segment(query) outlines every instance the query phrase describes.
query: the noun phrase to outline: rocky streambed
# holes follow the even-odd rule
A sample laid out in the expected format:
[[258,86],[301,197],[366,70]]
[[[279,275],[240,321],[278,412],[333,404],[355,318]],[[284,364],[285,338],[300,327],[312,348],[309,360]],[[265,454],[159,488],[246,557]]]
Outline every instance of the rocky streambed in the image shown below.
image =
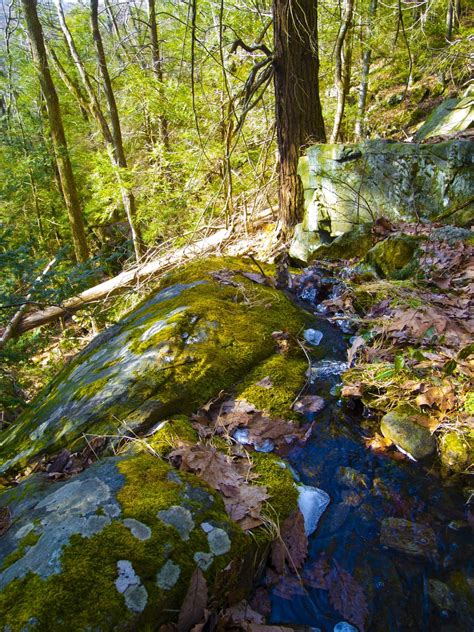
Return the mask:
[[[459,486],[446,486],[430,470],[431,461],[413,463],[396,448],[374,452],[365,412],[357,400],[341,399],[341,384],[353,333],[318,314],[322,284],[299,283],[297,298],[274,288],[272,268],[234,259],[219,259],[196,263],[166,278],[159,289],[118,323],[101,334],[73,360],[0,437],[0,467],[3,483],[0,499],[0,627],[4,632],[22,630],[255,630],[296,629],[348,632],[352,630],[471,630],[473,618],[470,514]],[[328,279],[325,293],[334,292],[335,281]]]

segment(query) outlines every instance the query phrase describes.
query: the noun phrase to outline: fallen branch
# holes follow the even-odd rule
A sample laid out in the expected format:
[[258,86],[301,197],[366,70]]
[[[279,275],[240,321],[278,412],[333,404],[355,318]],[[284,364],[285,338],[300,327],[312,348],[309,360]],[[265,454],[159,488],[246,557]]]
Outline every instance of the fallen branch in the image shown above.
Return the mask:
[[[13,335],[18,335],[71,314],[88,304],[105,298],[127,287],[132,286],[141,279],[152,276],[159,272],[166,272],[172,267],[182,262],[191,260],[208,252],[229,238],[230,230],[222,229],[213,234],[193,244],[187,245],[142,265],[136,266],[67,300],[60,306],[51,306],[45,309],[24,315],[27,303],[16,313],[14,327],[9,324],[0,340],[0,349],[5,336],[9,339]],[[11,332],[6,336],[10,327]]]
[[0,337],[0,350],[3,349],[8,340],[15,336],[20,329],[20,323],[32,297],[35,289],[38,285],[40,281],[44,278],[56,261],[54,257],[46,266],[39,276],[34,281],[29,292],[26,297],[24,302],[11,319]]

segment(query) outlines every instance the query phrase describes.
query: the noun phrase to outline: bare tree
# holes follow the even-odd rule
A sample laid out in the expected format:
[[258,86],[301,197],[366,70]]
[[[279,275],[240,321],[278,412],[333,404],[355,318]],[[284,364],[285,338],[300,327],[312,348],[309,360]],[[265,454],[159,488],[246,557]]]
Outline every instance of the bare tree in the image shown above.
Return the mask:
[[124,149],[119,115],[108,67],[99,26],[98,13],[98,0],[91,0],[90,4],[91,10],[91,22],[93,38],[95,46],[99,68],[102,78],[103,86],[107,102],[111,124],[111,132],[113,148],[113,155],[118,168],[117,173],[119,176],[123,202],[127,219],[131,229],[136,259],[140,260],[143,250],[141,235],[139,227],[136,221],[136,209],[135,200],[133,192],[123,181],[120,174],[120,169],[127,169],[127,162]]
[[[111,131],[84,64],[80,57],[73,37],[68,27],[63,9],[61,0],[55,0],[61,29],[67,44],[69,52],[76,67],[87,95],[85,103],[98,124],[102,134],[120,190],[125,213],[129,224],[137,260],[141,257],[141,242],[139,232],[136,227],[134,194],[124,183],[120,171],[121,167],[126,167],[125,155],[121,141],[121,133],[115,136]],[[70,90],[80,102],[84,103],[84,97],[70,86]],[[58,68],[61,76],[68,87],[70,82],[64,72]],[[119,161],[122,155],[124,162]]]
[[368,89],[372,50],[371,39],[373,33],[374,21],[377,9],[378,0],[371,0],[369,9],[367,26],[365,36],[364,50],[363,54],[361,76],[359,89],[358,110],[355,126],[355,135],[358,140],[365,135],[365,118]]
[[352,21],[354,8],[354,0],[343,0],[342,13],[342,20],[336,41],[335,50],[335,85],[337,97],[337,101],[335,117],[331,137],[331,143],[337,142],[340,133],[345,106],[346,98],[349,86],[349,79],[351,56],[348,54],[344,54],[344,47],[347,35],[352,25]]
[[22,0],[22,5],[34,61],[45,100],[54,152],[61,188],[67,208],[76,258],[80,262],[87,260],[89,253],[86,237],[83,217],[69,155],[61,114],[59,101],[49,68],[42,28],[38,16],[36,8],[37,4],[36,0]]
[[[161,102],[164,103],[163,76],[163,63],[161,53],[160,43],[158,37],[155,0],[148,0],[148,16],[150,32],[151,47],[153,71],[157,79],[160,98]],[[169,147],[169,137],[168,120],[166,116],[162,114],[160,118],[161,135],[164,146],[168,149]]]

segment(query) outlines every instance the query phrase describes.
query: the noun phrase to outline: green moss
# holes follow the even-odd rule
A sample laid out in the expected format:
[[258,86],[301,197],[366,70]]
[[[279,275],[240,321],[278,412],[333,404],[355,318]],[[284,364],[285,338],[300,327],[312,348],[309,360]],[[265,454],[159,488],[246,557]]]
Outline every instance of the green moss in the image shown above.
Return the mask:
[[[302,356],[291,357],[279,354],[274,354],[251,371],[237,390],[238,398],[246,400],[269,415],[283,417],[289,419],[301,419],[292,411],[292,405],[298,393],[305,383],[305,372],[307,368],[307,360]],[[267,377],[271,379],[271,387],[259,386],[258,382]]]
[[113,380],[114,374],[113,374],[100,378],[92,382],[85,384],[76,390],[74,394],[74,399],[90,398],[102,391],[109,381]]
[[152,435],[144,438],[141,449],[148,450],[152,450],[161,456],[165,456],[180,443],[184,443],[195,444],[198,439],[198,433],[192,428],[189,418],[183,415],[172,418],[165,423],[165,425]]
[[[295,335],[303,326],[307,316],[291,303],[285,295],[270,287],[257,284],[241,275],[240,271],[257,271],[256,266],[234,259],[213,259],[193,263],[165,279],[161,289],[182,281],[189,283],[198,280],[205,283],[185,289],[177,296],[149,305],[144,301],[117,328],[117,332],[126,332],[136,353],[148,351],[152,346],[158,353],[155,363],[142,367],[129,383],[127,395],[114,393],[114,376],[103,377],[90,384],[68,382],[69,373],[91,359],[100,345],[87,349],[64,370],[42,394],[28,412],[3,436],[0,449],[0,463],[31,448],[30,434],[55,412],[58,406],[82,397],[90,397],[104,389],[104,396],[87,416],[69,419],[70,427],[61,422],[48,426],[35,442],[35,452],[19,460],[11,469],[19,469],[37,454],[56,451],[67,445],[80,450],[85,432],[96,434],[118,434],[123,422],[147,400],[154,399],[159,403],[144,430],[157,421],[175,414],[190,413],[221,390],[231,388],[254,366],[274,353],[275,347],[271,332],[284,328]],[[223,269],[233,269],[238,287],[225,285],[213,279],[211,272]],[[146,326],[163,321],[165,326],[148,340],[140,340],[144,332],[143,317],[148,317]],[[125,362],[116,369],[122,376],[127,367]],[[63,414],[68,417],[67,404]]]
[[474,415],[474,391],[469,391],[471,392],[468,392],[465,399],[463,408],[465,412],[469,414],[470,415]]
[[294,483],[293,477],[289,469],[285,467],[280,458],[275,455],[255,452],[252,456],[253,467],[258,476],[254,483],[267,487],[270,498],[263,513],[272,521],[283,522],[297,506],[298,493]]
[[383,276],[396,279],[405,279],[412,275],[418,268],[418,263],[415,256],[419,246],[420,239],[415,237],[403,234],[395,234],[378,243],[367,253],[366,262],[375,267]]
[[32,547],[37,543],[41,536],[33,530],[23,537],[18,544],[18,548],[12,553],[6,557],[5,557],[1,566],[0,570],[4,570],[10,566],[19,559],[23,557],[28,547]]
[[474,431],[460,428],[461,429],[449,431],[441,437],[440,444],[440,454],[442,466],[445,473],[451,472],[458,473],[466,471],[468,467],[472,465],[474,454]]
[[[127,528],[117,520],[106,526],[104,530],[88,539],[74,534],[61,553],[61,573],[44,579],[32,573],[21,579],[14,580],[0,594],[0,611],[3,625],[10,625],[13,632],[19,632],[33,616],[36,621],[35,630],[43,631],[90,630],[156,630],[160,624],[175,618],[196,565],[193,556],[195,551],[208,551],[207,535],[199,526],[200,522],[207,521],[225,528],[232,542],[232,549],[225,555],[216,557],[206,574],[211,594],[221,585],[224,569],[232,562],[242,561],[248,554],[255,555],[255,541],[229,520],[220,497],[193,475],[179,472],[181,483],[169,479],[172,468],[166,463],[146,453],[119,461],[118,468],[125,478],[125,483],[116,496],[123,509],[122,518],[135,518],[151,528],[151,538],[142,541],[135,538]],[[147,608],[138,616],[127,609],[123,597],[115,588],[118,560],[129,560],[148,593]],[[191,511],[196,525],[187,541],[182,541],[177,531],[160,520],[157,515],[160,510],[183,504]],[[181,574],[177,585],[167,592],[156,587],[156,574],[168,558],[180,566]],[[239,573],[231,582],[228,577],[221,591],[214,595],[217,603],[224,603],[235,588]],[[189,490],[202,490],[197,501]],[[208,493],[209,503],[202,500],[202,491]]]

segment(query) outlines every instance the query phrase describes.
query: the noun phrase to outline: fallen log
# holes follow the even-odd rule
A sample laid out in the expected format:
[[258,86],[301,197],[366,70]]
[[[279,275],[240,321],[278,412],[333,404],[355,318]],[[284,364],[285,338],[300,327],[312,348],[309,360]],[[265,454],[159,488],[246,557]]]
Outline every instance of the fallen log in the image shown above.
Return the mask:
[[20,321],[16,323],[14,335],[16,336],[38,327],[52,322],[62,317],[68,316],[88,304],[108,297],[128,287],[135,285],[138,281],[162,272],[166,272],[172,267],[206,254],[227,240],[231,234],[230,229],[222,229],[209,236],[194,243],[173,251],[144,264],[136,266],[83,292],[67,300],[61,306],[51,306],[36,312],[24,314]]

